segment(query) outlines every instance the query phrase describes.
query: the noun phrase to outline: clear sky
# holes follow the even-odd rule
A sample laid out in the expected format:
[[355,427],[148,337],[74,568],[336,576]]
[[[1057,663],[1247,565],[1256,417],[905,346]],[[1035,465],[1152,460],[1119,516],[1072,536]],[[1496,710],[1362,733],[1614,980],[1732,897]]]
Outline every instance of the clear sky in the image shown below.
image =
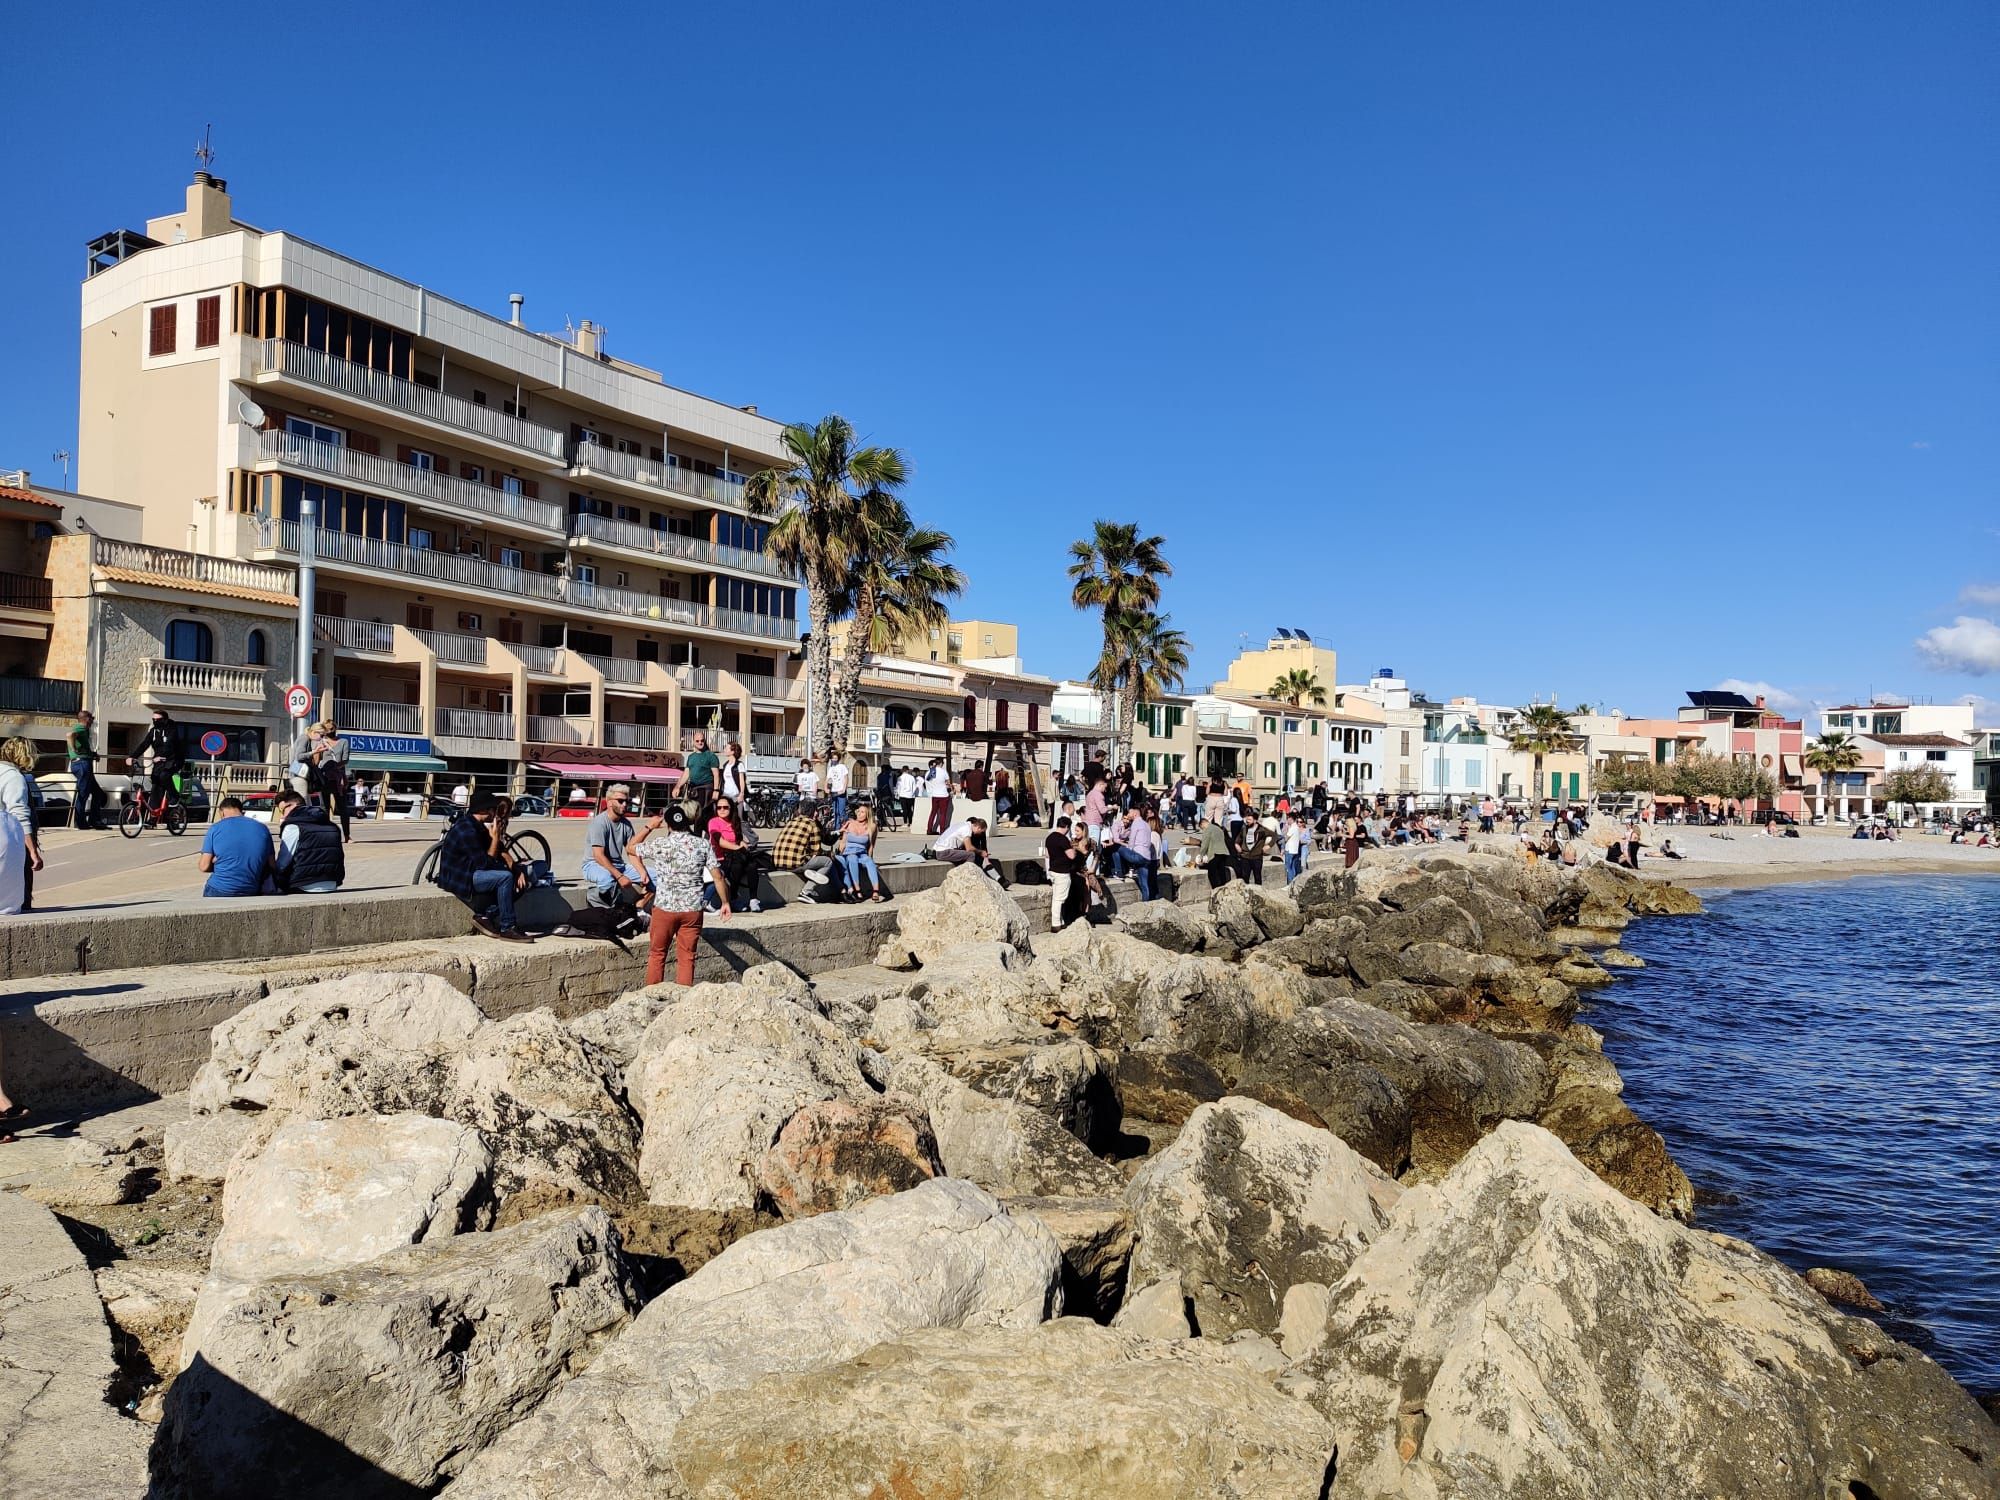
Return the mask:
[[955,534],[972,586],[962,613],[1019,621],[1031,668],[1063,676],[1091,660],[1092,628],[1068,606],[1063,553],[1095,516],[1135,520],[1167,537],[1170,614],[1195,639],[1195,681],[1213,680],[1240,639],[1300,625],[1340,651],[1344,680],[1390,664],[1427,692],[1669,710],[1684,688],[1758,681],[1810,701],[1876,692],[2000,696],[2000,504],[1995,504],[2000,10],[1989,3],[1815,4],[846,6],[332,6],[241,30],[221,11],[28,6],[10,17],[9,220],[0,242],[0,462],[57,477],[50,453],[75,444],[76,290],[88,237],[177,207],[206,122],[242,219],[298,233],[502,315],[517,290],[535,327],[594,318],[621,352],[688,388],[793,420],[837,410],[913,459],[912,508]]

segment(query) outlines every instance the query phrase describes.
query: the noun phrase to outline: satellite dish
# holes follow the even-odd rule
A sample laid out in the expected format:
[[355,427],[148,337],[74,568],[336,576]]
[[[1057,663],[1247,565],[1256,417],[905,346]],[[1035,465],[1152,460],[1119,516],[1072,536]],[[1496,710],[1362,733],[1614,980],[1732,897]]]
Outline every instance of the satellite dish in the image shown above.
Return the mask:
[[262,429],[267,419],[267,415],[262,407],[253,401],[245,399],[238,404],[237,413],[243,424]]

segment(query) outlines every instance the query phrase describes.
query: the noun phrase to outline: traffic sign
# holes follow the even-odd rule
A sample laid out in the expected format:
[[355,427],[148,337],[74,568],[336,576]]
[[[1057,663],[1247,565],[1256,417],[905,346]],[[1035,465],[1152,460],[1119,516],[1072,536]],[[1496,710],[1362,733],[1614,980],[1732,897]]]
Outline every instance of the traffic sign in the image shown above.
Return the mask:
[[203,753],[211,758],[217,758],[227,750],[227,739],[220,731],[210,730],[203,734],[200,741],[200,747]]
[[285,698],[287,713],[294,718],[305,718],[312,712],[312,694],[305,685],[294,684],[287,690]]

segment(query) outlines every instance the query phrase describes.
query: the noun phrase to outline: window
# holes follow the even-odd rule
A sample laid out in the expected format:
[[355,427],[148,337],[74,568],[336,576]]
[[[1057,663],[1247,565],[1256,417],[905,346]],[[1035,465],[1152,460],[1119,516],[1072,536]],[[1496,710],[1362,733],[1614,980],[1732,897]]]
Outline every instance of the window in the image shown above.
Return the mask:
[[221,299],[219,294],[199,298],[196,303],[196,324],[195,347],[200,348],[210,348],[219,345]]
[[484,407],[488,405],[487,395],[483,390],[474,389],[471,394],[472,401],[475,406]]
[[1005,700],[999,700],[995,702],[994,715],[994,728],[1000,730],[1009,729],[1009,703]]
[[507,475],[500,478],[500,486],[505,493],[519,495],[523,493],[523,481],[517,476]]
[[206,623],[189,620],[176,620],[169,624],[166,637],[166,652],[169,659],[189,662],[210,663],[214,661],[214,645],[212,631]]
[[1465,763],[1465,778],[1464,785],[1469,788],[1478,786],[1481,780],[1481,765],[1479,761],[1468,759]]
[[314,442],[334,446],[342,446],[345,434],[340,429],[317,423],[305,418],[287,416],[285,426],[286,434]]
[[172,303],[150,309],[148,351],[151,357],[175,354],[177,345],[177,306]]
[[262,629],[252,629],[248,634],[246,641],[245,663],[251,666],[265,666],[269,665],[267,636]]
[[427,528],[413,527],[408,530],[408,545],[415,549],[435,550],[435,533]]
[[504,643],[518,644],[523,642],[524,636],[523,622],[519,618],[510,617],[497,622],[498,638]]
[[438,467],[437,456],[424,450],[408,449],[406,462],[412,467],[422,471],[435,471]]
[[1276,766],[1274,762],[1264,762],[1263,777],[1267,780],[1273,780],[1276,776]]
[[[347,597],[344,592],[324,589],[315,589],[315,614],[332,618],[344,617],[346,613]],[[343,693],[338,696],[350,696]]]
[[1942,750],[1931,750],[1926,752],[1926,761],[1941,762],[1946,760],[1947,756],[1946,752]]
[[1277,732],[1277,727],[1275,718],[1271,717],[1265,717],[1263,724],[1264,732],[1268,734]]
[[577,582],[588,584],[595,584],[597,580],[597,570],[594,565],[586,564],[577,564],[574,568],[574,576]]
[[1406,730],[1401,732],[1401,755],[1407,759],[1410,751],[1410,732]]
[[429,630],[434,628],[434,610],[432,606],[409,602],[406,606],[406,626],[413,630]]
[[523,567],[523,554],[521,549],[512,547],[504,547],[499,550],[498,561],[501,566],[519,569]]
[[470,482],[477,483],[484,483],[486,478],[484,466],[468,463],[461,463],[461,476]]
[[462,611],[458,614],[457,621],[458,629],[467,632],[481,632],[483,628],[482,616],[477,612]]

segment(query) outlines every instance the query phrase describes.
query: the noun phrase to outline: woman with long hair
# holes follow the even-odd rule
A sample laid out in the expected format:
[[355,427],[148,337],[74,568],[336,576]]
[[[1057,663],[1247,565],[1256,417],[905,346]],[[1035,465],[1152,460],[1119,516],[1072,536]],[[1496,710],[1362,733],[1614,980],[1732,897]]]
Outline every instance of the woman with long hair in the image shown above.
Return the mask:
[[857,806],[841,828],[841,848],[838,856],[846,878],[845,900],[856,903],[862,900],[860,877],[863,868],[868,872],[871,893],[867,899],[873,902],[886,901],[881,873],[872,855],[877,829],[869,807]]
[[754,895],[757,877],[755,856],[746,837],[736,799],[725,795],[717,796],[706,830],[717,864],[722,871],[729,890],[747,896],[743,907],[750,912],[762,911],[761,903]]

